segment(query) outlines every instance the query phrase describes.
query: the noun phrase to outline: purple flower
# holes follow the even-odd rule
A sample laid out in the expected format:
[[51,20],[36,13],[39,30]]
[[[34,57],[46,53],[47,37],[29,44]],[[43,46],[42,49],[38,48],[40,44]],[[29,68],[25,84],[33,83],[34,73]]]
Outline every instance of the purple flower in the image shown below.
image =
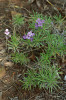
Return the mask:
[[26,39],[30,39],[30,36],[28,35],[26,35]]
[[26,35],[25,36],[24,34],[23,39],[26,39]]
[[41,26],[42,28],[42,22],[39,22],[38,24],[39,28]]
[[46,20],[41,20],[42,23],[46,22],[44,21]]
[[63,44],[66,45],[66,43]]
[[4,33],[4,34],[9,35],[10,33],[8,29],[6,29]]
[[39,23],[44,23],[45,20],[41,20],[39,17],[36,21],[39,25]]
[[53,22],[51,22],[52,27],[53,26]]
[[32,37],[36,34],[32,33],[32,31],[28,32],[27,35],[28,37]]
[[53,25],[53,22],[50,23]]
[[37,23],[41,22],[41,19],[39,17],[36,21]]
[[35,27],[38,28],[38,27],[42,27],[43,24],[45,20],[41,20],[39,17],[36,21],[38,23],[35,23]]
[[35,23],[35,27],[37,30],[38,26],[38,23]]
[[30,38],[31,42],[33,41],[33,38]]
[[24,34],[23,39],[31,39],[29,40],[33,41],[33,38],[32,38],[35,34],[31,32],[33,31],[31,31],[26,34],[28,35],[25,35]]

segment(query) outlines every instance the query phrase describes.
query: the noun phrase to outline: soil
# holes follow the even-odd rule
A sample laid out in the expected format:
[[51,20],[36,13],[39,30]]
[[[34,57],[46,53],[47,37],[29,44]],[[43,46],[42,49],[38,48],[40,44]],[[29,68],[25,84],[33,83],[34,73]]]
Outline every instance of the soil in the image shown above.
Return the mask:
[[[32,13],[32,9],[33,10],[37,12],[42,13],[45,15],[50,15],[52,16],[56,14],[58,15],[61,14],[64,18],[65,14],[65,12],[66,10],[64,5],[64,9],[63,6],[63,4],[66,5],[64,0],[62,0],[59,2],[58,2],[59,0],[54,0],[54,2],[51,1],[53,0],[48,0],[52,2],[54,6],[53,6],[46,1],[47,0],[42,0],[42,3],[41,0],[32,0],[32,2],[28,3],[26,2],[29,0],[22,0],[24,1],[19,0],[19,2],[16,1],[18,0],[12,0],[12,2],[9,2],[9,0],[0,0],[0,100],[66,100],[66,82],[64,81],[64,77],[66,74],[66,57],[63,62],[61,57],[61,60],[59,60],[59,65],[63,67],[61,69],[63,73],[61,76],[62,85],[61,83],[59,84],[61,88],[56,91],[57,90],[53,90],[53,93],[49,93],[48,90],[42,89],[41,90],[37,87],[34,89],[29,91],[27,90],[23,90],[22,87],[22,83],[18,80],[21,80],[22,79],[27,68],[26,67],[22,65],[22,66],[19,64],[15,64],[11,61],[10,56],[10,51],[9,53],[6,47],[6,42],[4,34],[4,30],[7,28],[8,28],[12,31],[13,29],[11,24],[12,16],[17,13],[19,13],[23,15],[21,16],[25,16],[29,17],[29,13]],[[18,6],[17,8],[15,7],[15,12],[13,6]],[[25,30],[27,30],[27,28],[25,25]],[[19,30],[24,32],[23,28],[22,30]],[[31,65],[34,62],[31,62],[30,67]],[[53,7],[57,7],[56,9]],[[64,2],[60,2],[63,1],[64,1]],[[63,3],[62,5],[61,3]]]

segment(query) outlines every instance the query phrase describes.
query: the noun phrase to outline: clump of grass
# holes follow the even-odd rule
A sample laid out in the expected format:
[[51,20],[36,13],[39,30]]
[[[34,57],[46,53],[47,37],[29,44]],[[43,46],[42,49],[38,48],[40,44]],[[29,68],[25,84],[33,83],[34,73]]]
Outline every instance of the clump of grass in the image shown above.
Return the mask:
[[[54,24],[57,24],[57,23],[60,24],[60,22],[61,16],[57,17],[57,16],[54,17],[56,21],[55,23],[54,22],[51,17],[43,16],[42,14],[34,13],[34,15],[31,15],[31,19],[29,21],[29,30],[30,28],[29,32],[25,33],[23,36],[18,38],[18,36],[16,35],[11,36],[11,41],[9,41],[9,49],[12,49],[13,55],[12,54],[12,59],[15,63],[26,64],[30,61],[29,60],[27,56],[25,54],[29,55],[28,54],[28,50],[33,52],[34,48],[33,50],[34,47],[36,51],[37,47],[39,49],[41,48],[42,49],[42,53],[40,53],[40,58],[37,57],[37,62],[39,66],[39,68],[28,70],[25,77],[24,76],[23,86],[24,89],[31,89],[31,87],[34,87],[34,89],[37,85],[40,88],[45,88],[52,92],[52,89],[58,87],[58,81],[60,78],[59,74],[59,70],[58,66],[52,65],[51,64],[51,60],[53,55],[54,59],[56,58],[56,54],[60,55],[61,57],[64,53],[65,54],[66,47],[65,46],[64,39],[64,35],[54,33],[53,34],[51,30],[53,29]],[[19,18],[19,16],[17,16],[16,19],[12,20],[15,22],[13,22],[16,27],[19,26],[21,26],[23,22],[23,19]],[[22,54],[20,50],[22,49]],[[27,49],[24,49],[25,48]]]
[[18,15],[14,15],[12,19],[13,29],[14,27],[13,31],[13,35],[15,35],[15,34],[18,28],[19,29],[22,25],[23,27],[25,20],[24,22],[24,17],[20,16],[22,15],[16,14]]
[[22,16],[17,14],[17,15],[14,16],[12,20],[13,26],[17,28],[17,27],[21,27],[22,24],[23,26],[24,22],[24,17],[22,17]]
[[28,56],[22,53],[14,52],[16,53],[12,54],[12,59],[14,63],[20,63],[22,65],[23,64],[27,64],[29,61],[30,60],[26,57]]
[[54,66],[49,67],[51,66],[40,66],[42,67],[38,69],[38,73],[36,70],[28,70],[27,74],[26,72],[26,77],[24,77],[24,81],[20,81],[23,82],[23,88],[26,89],[30,89],[31,91],[32,86],[34,89],[37,85],[40,89],[43,88],[49,89],[49,93],[50,91],[51,93],[53,88],[57,89],[58,86],[59,88],[58,83],[59,83],[58,80],[60,79],[59,72],[58,73],[59,68],[57,68]]

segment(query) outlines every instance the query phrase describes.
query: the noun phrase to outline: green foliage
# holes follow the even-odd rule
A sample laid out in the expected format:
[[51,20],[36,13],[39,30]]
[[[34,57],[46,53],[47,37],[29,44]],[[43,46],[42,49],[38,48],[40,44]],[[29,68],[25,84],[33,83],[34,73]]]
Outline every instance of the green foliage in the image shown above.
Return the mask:
[[[22,39],[22,41],[23,41],[25,45],[32,47],[37,47],[44,46],[45,41],[44,41],[46,37],[51,31],[50,31],[52,28],[52,21],[51,17],[50,17],[45,16],[44,18],[42,14],[38,14],[37,12],[35,13],[34,11],[33,15],[30,15],[31,17],[29,21],[29,28],[31,28],[31,29],[35,34],[35,36],[33,36],[33,40],[31,43],[31,41],[27,39],[27,40]],[[42,28],[40,27],[39,26],[37,30],[35,27],[36,20],[39,18],[42,20],[45,20],[45,24],[44,22]]]
[[64,40],[64,36],[61,36],[61,33],[60,35],[56,34],[49,34],[48,36],[47,34],[46,41],[48,45],[48,49],[49,51],[52,50],[50,51],[56,53],[54,54],[58,53],[62,54],[63,53],[65,49]]
[[[33,36],[33,41],[31,42],[30,40],[24,40],[27,46],[35,47],[39,47],[44,46],[44,51],[46,52],[42,53],[41,54],[40,59],[38,59],[39,64],[40,68],[38,69],[38,73],[35,69],[33,70],[28,70],[27,74],[26,72],[26,77],[24,77],[24,81],[21,81],[25,84],[23,84],[23,88],[27,89],[31,89],[31,87],[36,87],[38,85],[39,88],[45,88],[52,92],[52,89],[58,87],[58,79],[60,79],[58,70],[60,69],[54,66],[51,66],[51,60],[52,58],[50,57],[54,56],[53,60],[54,59],[56,59],[56,54],[61,55],[61,57],[64,53],[66,48],[65,49],[64,40],[64,36],[60,34],[51,34],[51,30],[53,26],[53,23],[51,17],[46,17],[48,16],[43,17],[42,14],[33,13],[35,14],[30,16],[32,17],[31,18],[29,24],[29,29],[30,27],[35,34],[34,38]],[[45,20],[45,24],[44,22],[42,28],[40,27],[37,29],[35,29],[35,25],[37,18],[40,18],[41,20]],[[58,16],[53,17],[55,18],[56,22],[60,24],[61,23],[60,18],[61,20],[61,16],[57,17]],[[29,44],[28,42],[29,41]]]
[[26,77],[24,77],[24,81],[21,81],[24,83],[23,88],[27,89],[31,89],[31,87],[35,87],[38,86],[40,88],[44,88],[49,89],[49,92],[52,92],[52,89],[55,88],[55,89],[59,86],[57,85],[58,83],[58,79],[60,79],[59,72],[58,71],[59,69],[54,66],[50,67],[51,66],[45,67],[47,66],[39,68],[38,72],[35,70],[28,70],[27,74],[26,72]]
[[62,16],[61,15],[57,16],[58,15],[54,16],[55,22],[56,23],[60,25],[61,23],[62,25],[63,19],[62,21]]
[[40,61],[38,60],[42,66],[49,65],[51,60],[50,59],[51,56],[50,53],[46,53],[45,55],[45,53],[41,53]]
[[[54,24],[51,17],[44,16],[41,14],[36,13],[34,12],[29,21],[29,30],[30,28],[35,35],[32,36],[34,37],[30,37],[34,39],[33,40],[32,42],[30,38],[25,38],[27,39],[20,38],[15,35],[14,34],[11,38],[11,41],[9,41],[9,49],[13,49],[11,50],[15,53],[12,56],[12,60],[16,63],[27,64],[29,61],[27,57],[24,53],[25,51],[27,55],[28,53],[27,54],[28,49],[30,51],[29,49],[31,49],[33,53],[33,50],[38,48],[42,48],[42,52],[43,51],[40,55],[40,59],[39,57],[37,61],[39,66],[38,70],[37,68],[33,70],[28,70],[26,74],[25,73],[24,81],[22,81],[23,83],[23,88],[27,89],[31,89],[31,87],[35,87],[38,86],[40,88],[45,88],[52,92],[52,89],[58,87],[58,79],[60,79],[59,74],[59,69],[58,67],[53,65],[52,67],[51,64],[52,55],[54,58],[52,59],[56,59],[56,54],[59,54],[61,57],[65,52],[66,48],[64,44],[64,40],[65,40],[63,35],[61,34],[53,34],[51,30],[53,29],[53,26]],[[15,16],[17,17],[14,17],[13,22],[14,26],[18,27],[23,24],[24,19],[19,16]],[[43,22],[42,25],[42,26],[37,28],[37,30],[35,26],[36,21],[39,17],[41,20],[45,20],[44,24]],[[60,14],[59,17],[55,16],[54,18],[55,20],[55,24],[60,25],[62,22],[62,18]],[[21,54],[20,48],[23,49]],[[25,36],[27,35],[26,33]]]
[[[32,16],[31,14],[31,19],[29,21],[29,29],[30,27],[33,31],[43,33],[42,35],[44,35],[49,34],[47,33],[51,31],[50,30],[52,27],[52,18],[51,17],[43,16],[42,14],[38,14],[36,11],[36,13],[34,12]],[[35,30],[35,25],[36,21],[39,17],[41,20],[45,20],[45,23],[43,23],[43,27],[41,29],[39,26],[38,31],[36,28]]]
[[28,47],[37,47],[44,46],[44,43],[45,37],[42,36],[44,35],[40,32],[35,32],[35,36],[33,36],[33,41],[32,41],[29,39],[26,40],[22,39],[23,44],[27,46]]
[[30,15],[29,24],[29,28],[36,30],[35,29],[35,24],[37,19],[39,18],[44,19],[43,15],[36,12],[37,13],[33,12],[33,15]]
[[20,41],[19,43],[20,39],[20,38],[15,35],[14,35],[12,36],[11,37],[11,41],[8,41],[9,45],[8,43],[8,49],[10,49],[15,53],[17,50],[18,52],[19,45]]
[[18,15],[18,14],[14,16],[12,21],[14,26],[17,27],[19,27],[24,24],[24,17],[21,17],[21,15]]
[[41,64],[42,65],[50,64],[51,62],[51,57],[54,56],[53,60],[54,59],[56,59],[56,54],[60,55],[61,57],[63,55],[66,49],[65,44],[64,46],[64,41],[62,40],[64,40],[63,36],[56,34],[52,34],[50,35],[51,34],[47,35],[46,39],[46,43],[49,45],[45,48],[45,52],[47,53],[41,53],[40,61],[39,61]]
[[26,64],[30,61],[29,60],[25,54],[16,52],[13,54],[12,53],[12,58],[13,62],[18,63],[20,63],[22,66],[22,64]]

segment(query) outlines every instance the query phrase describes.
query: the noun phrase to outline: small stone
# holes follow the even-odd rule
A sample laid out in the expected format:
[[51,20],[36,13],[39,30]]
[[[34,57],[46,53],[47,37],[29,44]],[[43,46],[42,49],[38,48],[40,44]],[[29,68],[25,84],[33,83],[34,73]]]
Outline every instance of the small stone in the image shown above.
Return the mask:
[[18,100],[18,97],[14,97],[14,100]]
[[64,77],[64,81],[66,81],[66,74]]
[[0,59],[0,63],[2,61],[1,57]]
[[5,62],[4,65],[6,67],[13,67],[14,63],[10,62]]

